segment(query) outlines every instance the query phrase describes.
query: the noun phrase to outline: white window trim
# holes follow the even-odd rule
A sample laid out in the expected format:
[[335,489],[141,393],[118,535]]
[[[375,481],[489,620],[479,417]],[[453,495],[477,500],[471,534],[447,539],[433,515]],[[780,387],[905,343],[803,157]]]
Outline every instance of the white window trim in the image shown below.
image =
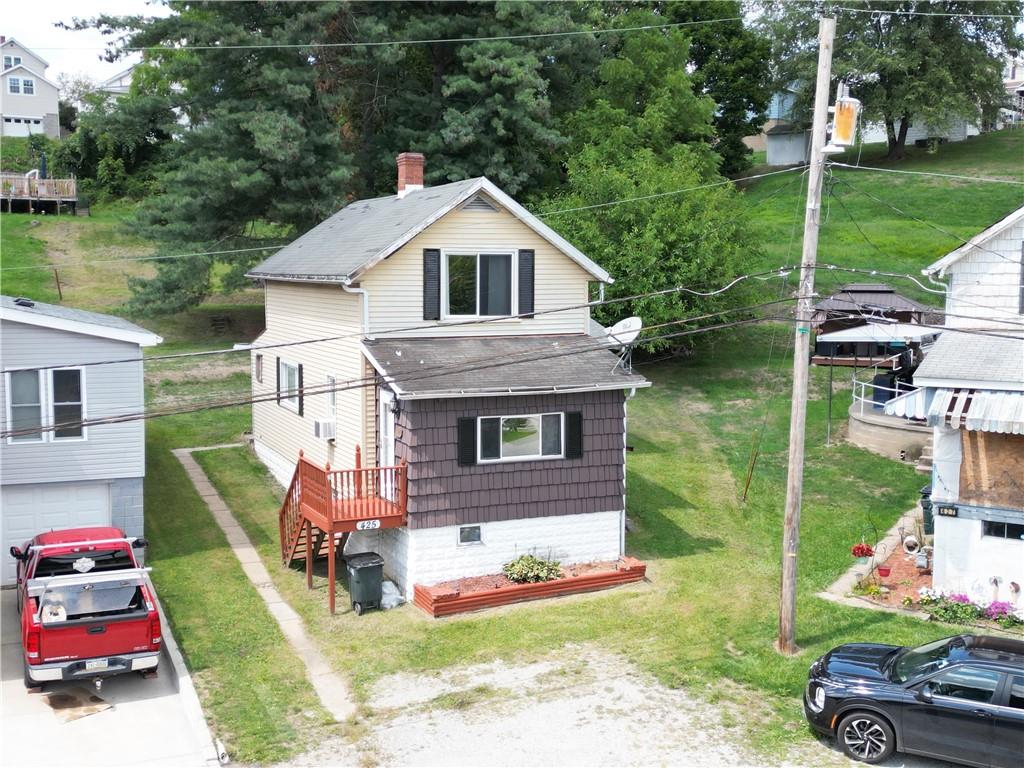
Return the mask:
[[[22,95],[35,95],[35,80],[32,78],[22,78],[21,84],[22,90]],[[32,92],[30,94],[26,89],[30,87]]]
[[327,394],[326,400],[327,406],[327,416],[329,420],[336,421],[337,417],[337,393],[338,377],[332,374],[326,376]]
[[[78,370],[80,377],[81,405],[82,421],[87,420],[87,381],[85,368],[78,366],[72,366],[41,371],[37,371],[38,387],[40,402],[40,419],[42,430],[35,440],[16,440],[13,435],[6,438],[7,445],[35,445],[53,443],[60,444],[86,442],[88,438],[88,427],[83,425],[81,437],[57,437],[53,428],[56,424],[53,379],[53,372],[63,370]],[[15,371],[5,372],[5,400],[6,424],[13,426],[13,412],[11,376]]]
[[[459,525],[456,534],[456,543],[457,547],[476,547],[484,545],[483,528],[482,524]],[[478,541],[464,542],[461,539],[461,531],[466,528],[477,528],[480,532],[480,538]]]
[[8,79],[8,90],[9,94],[17,95],[21,95],[21,82],[20,78],[11,76]]
[[[442,249],[441,268],[441,303],[442,307],[441,320],[462,321],[468,319],[495,318],[505,318],[507,322],[519,321],[515,316],[518,312],[518,249],[509,247],[478,247],[476,248],[464,248]],[[479,315],[479,258],[481,254],[494,255],[509,255],[511,259],[511,288],[510,315]],[[476,256],[476,283],[477,289],[475,295],[477,313],[470,315],[454,315],[449,312],[449,295],[448,262],[449,256]]]
[[[277,377],[279,405],[297,414],[299,410],[298,373],[299,364],[280,359],[278,365]],[[295,374],[296,390],[290,390],[286,388],[283,373],[284,367],[289,367],[294,368]],[[293,392],[293,394],[285,396],[284,392]]]
[[[543,412],[541,413],[519,414],[507,414],[477,417],[477,462],[481,464],[518,462],[525,461],[560,460],[565,459],[565,412]],[[543,448],[543,416],[560,416],[560,454],[545,454],[492,458],[482,458],[482,423],[484,419],[536,418],[540,419],[540,427],[539,444],[542,451]],[[499,451],[501,446],[500,437],[500,423],[499,426]]]
[[[82,421],[87,421],[86,384],[86,371],[81,367],[65,367],[56,369],[51,369],[48,378],[48,408],[49,426],[54,427],[56,423],[55,409],[56,405],[54,393],[53,376],[56,371],[73,370],[78,371],[80,376],[81,414]],[[77,437],[57,437],[54,429],[47,433],[51,442],[62,443],[85,442],[88,438],[88,426],[82,425],[82,435]]]

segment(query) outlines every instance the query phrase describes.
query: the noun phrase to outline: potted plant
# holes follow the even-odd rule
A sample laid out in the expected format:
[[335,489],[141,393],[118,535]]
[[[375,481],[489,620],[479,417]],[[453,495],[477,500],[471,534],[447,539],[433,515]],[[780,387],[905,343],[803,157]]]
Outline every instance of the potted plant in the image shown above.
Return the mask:
[[874,549],[863,541],[852,546],[851,553],[858,563],[862,564],[866,564],[870,558],[874,555]]
[[891,572],[891,567],[886,565],[879,565],[877,568],[877,572],[880,578],[886,578],[890,576]]

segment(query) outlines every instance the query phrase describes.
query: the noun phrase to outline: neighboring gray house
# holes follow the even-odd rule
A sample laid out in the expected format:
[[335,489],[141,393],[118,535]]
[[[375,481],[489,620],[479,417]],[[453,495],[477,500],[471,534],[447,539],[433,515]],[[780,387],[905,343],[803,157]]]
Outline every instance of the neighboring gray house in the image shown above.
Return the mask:
[[10,545],[21,545],[30,537],[44,530],[93,525],[115,525],[130,535],[143,534],[144,421],[139,420],[120,423],[81,425],[85,421],[143,411],[144,405],[142,362],[90,365],[98,361],[142,358],[142,348],[160,343],[162,338],[121,318],[4,296],[0,300],[0,355],[4,371],[0,381],[0,433],[0,528],[2,532],[2,584],[13,584],[16,565],[8,553]]
[[0,135],[11,137],[24,137],[34,134],[44,133],[51,138],[59,138],[59,114],[58,110],[59,92],[57,84],[46,78],[45,71],[49,63],[14,39],[0,36],[0,50],[2,54],[2,70],[0,74]]

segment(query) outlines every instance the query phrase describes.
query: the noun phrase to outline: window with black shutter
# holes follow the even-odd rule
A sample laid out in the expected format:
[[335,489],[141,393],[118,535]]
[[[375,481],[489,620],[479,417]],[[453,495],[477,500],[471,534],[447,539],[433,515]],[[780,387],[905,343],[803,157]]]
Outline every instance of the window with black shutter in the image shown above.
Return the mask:
[[583,454],[583,425],[582,414],[579,412],[569,412],[565,414],[565,458],[581,458]]
[[463,417],[458,419],[458,464],[464,466],[475,465],[477,462],[476,429],[477,419],[470,417]]
[[423,320],[440,320],[441,296],[441,253],[439,249],[424,249],[423,254]]
[[518,314],[525,317],[533,317],[534,307],[534,272],[535,254],[533,250],[519,250],[518,255]]

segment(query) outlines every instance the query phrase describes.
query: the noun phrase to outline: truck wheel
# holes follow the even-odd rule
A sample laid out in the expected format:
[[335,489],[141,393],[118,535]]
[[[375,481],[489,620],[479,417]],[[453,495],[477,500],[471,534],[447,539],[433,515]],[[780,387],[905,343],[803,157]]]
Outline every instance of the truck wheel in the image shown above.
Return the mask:
[[353,602],[353,610],[357,616],[361,616],[363,612],[363,604],[360,602]]

